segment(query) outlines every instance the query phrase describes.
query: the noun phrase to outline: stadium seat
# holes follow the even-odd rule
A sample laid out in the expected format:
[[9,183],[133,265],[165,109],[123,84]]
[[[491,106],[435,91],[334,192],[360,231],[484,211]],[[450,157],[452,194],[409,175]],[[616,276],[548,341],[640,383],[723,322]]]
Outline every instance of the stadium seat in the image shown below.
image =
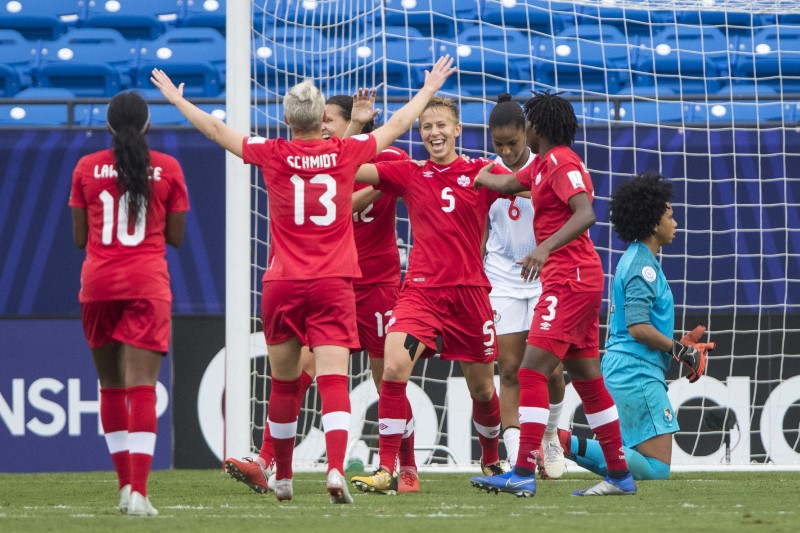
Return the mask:
[[737,75],[746,78],[755,79],[758,86],[769,86],[786,93],[800,92],[800,26],[774,26],[761,31],[753,37],[752,49],[737,53],[735,61],[735,71]]
[[689,122],[700,124],[706,124],[710,126],[730,126],[734,124],[738,127],[742,127],[748,124],[757,125],[762,125],[766,123],[779,123],[783,121],[784,115],[784,105],[780,100],[758,102],[751,100],[716,100],[708,100],[710,101],[694,102],[689,103]]
[[54,40],[67,31],[69,27],[74,27],[78,22],[83,11],[83,0],[16,0],[14,1],[4,1],[0,7],[0,29],[13,29],[20,32],[27,40]]
[[437,39],[441,39],[453,36],[465,26],[466,21],[472,21],[477,20],[478,12],[476,2],[462,2],[450,0],[384,0],[384,7],[385,24],[393,26],[406,26],[413,27],[419,30],[426,36],[432,36]]
[[189,27],[206,27],[215,29],[224,36],[226,28],[226,0],[184,0],[184,9],[180,17],[179,25]]
[[[66,89],[52,88],[29,88],[18,93],[14,98],[18,103],[0,105],[0,126],[51,126],[86,125],[90,123],[92,115],[98,113],[97,106],[89,104],[77,104],[72,107],[72,122],[69,117],[70,101],[77,97],[73,92]],[[55,100],[59,102],[36,103],[40,100],[45,101]]]
[[39,57],[40,46],[36,43],[27,41],[22,34],[14,30],[0,30],[0,57],[2,61],[0,65],[0,84],[4,89],[0,88],[0,94],[11,97],[17,90],[30,86],[32,82],[31,72],[37,65]]
[[582,24],[584,25],[568,27],[552,38],[539,38],[534,45],[534,78],[537,87],[604,94],[614,94],[623,87],[630,84],[629,56],[631,48],[620,31],[612,26]]
[[190,96],[215,96],[219,94],[224,83],[225,69],[225,40],[217,31],[210,28],[172,28],[151,42],[143,43],[135,76],[136,88],[151,88],[150,75],[153,68],[163,69],[176,83],[185,83],[185,95]]
[[72,30],[57,40],[44,46],[41,51],[41,66],[35,71],[34,76],[37,86],[66,88],[72,91],[78,96],[111,96],[131,82],[130,73],[135,55],[135,47],[115,30],[102,28],[80,28]]
[[539,36],[548,36],[557,33],[567,25],[575,25],[577,12],[575,5],[564,2],[551,2],[544,0],[525,0],[514,2],[510,2],[502,0],[486,0],[480,18],[482,22],[502,27],[513,27],[528,30]]
[[[264,30],[288,26],[308,27],[316,29],[321,32],[335,34],[339,37],[347,36],[352,31],[363,29],[362,23],[368,26],[381,27],[379,19],[381,0],[337,1],[315,1],[260,0],[254,3],[254,11],[253,16],[255,28]],[[360,15],[360,21],[355,24],[350,23]]]
[[255,43],[254,76],[257,83],[265,88],[268,95],[283,95],[288,88],[302,81],[307,78],[314,79],[316,75],[317,63],[319,57],[324,49],[323,36],[318,30],[311,28],[301,30],[296,27],[267,27],[265,32],[259,34]]
[[710,27],[669,26],[653,37],[651,47],[640,48],[636,61],[634,83],[642,85],[657,86],[666,84],[685,94],[701,94],[717,92],[728,80],[727,74],[730,62],[730,40],[718,29]]
[[178,0],[97,0],[88,3],[86,19],[83,23],[83,27],[110,28],[115,29],[124,35],[126,39],[133,40],[139,39],[150,40],[155,39],[167,29],[167,24],[175,24],[178,18]]
[[[376,85],[382,84],[384,92],[389,95],[398,95],[411,96],[424,82],[424,71],[434,63],[430,37],[425,37],[417,28],[405,27],[385,27],[384,37],[373,40],[367,48],[356,52],[356,62],[344,63],[351,69],[367,66],[367,79],[374,79]],[[386,69],[384,74],[384,61]]]
[[580,15],[577,19],[577,25],[587,24],[591,25],[612,26],[617,28],[630,39],[640,35],[649,35],[661,28],[666,24],[674,23],[674,12],[632,7],[630,3],[618,5],[614,0],[605,0],[599,4],[582,5],[578,7]]

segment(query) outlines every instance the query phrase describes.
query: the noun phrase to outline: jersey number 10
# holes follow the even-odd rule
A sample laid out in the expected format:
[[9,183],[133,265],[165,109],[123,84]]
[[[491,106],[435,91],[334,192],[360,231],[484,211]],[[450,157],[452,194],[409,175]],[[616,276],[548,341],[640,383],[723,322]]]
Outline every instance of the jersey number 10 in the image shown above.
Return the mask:
[[[146,212],[144,209],[141,211],[134,229],[133,233],[128,233],[128,201],[129,195],[127,192],[119,198],[117,216],[117,238],[120,243],[125,246],[134,247],[141,243],[145,237],[145,226]],[[103,205],[102,244],[111,246],[113,239],[115,201],[112,194],[105,190],[100,193],[99,197]]]

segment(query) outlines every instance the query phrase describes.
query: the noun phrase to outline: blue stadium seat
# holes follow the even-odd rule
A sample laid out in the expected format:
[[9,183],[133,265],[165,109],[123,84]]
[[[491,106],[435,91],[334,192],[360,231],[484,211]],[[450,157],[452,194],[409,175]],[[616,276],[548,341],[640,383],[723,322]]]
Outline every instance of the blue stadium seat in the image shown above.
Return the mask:
[[135,72],[135,82],[137,88],[151,88],[150,75],[153,68],[163,69],[176,83],[185,83],[184,91],[187,96],[215,96],[219,94],[224,83],[225,69],[225,40],[217,31],[210,28],[172,28],[151,42],[143,43],[138,65]]
[[193,27],[206,27],[215,29],[224,36],[226,29],[226,0],[184,0],[184,8],[179,21],[180,26]]
[[534,35],[547,36],[557,33],[567,25],[574,25],[577,17],[576,5],[565,2],[551,2],[544,0],[525,0],[514,2],[509,2],[502,0],[486,0],[480,15],[481,21],[501,27],[514,27],[532,31]]
[[491,102],[482,101],[480,102],[462,102],[460,109],[460,120],[463,125],[468,126],[476,126],[483,127],[488,126],[489,116],[495,104]]
[[88,28],[79,28],[72,30],[57,40],[42,47],[41,55],[41,66],[33,73],[37,86],[66,88],[72,91],[78,96],[111,96],[132,82],[130,75],[136,48],[118,32],[112,29]]
[[[312,27],[324,33],[334,33],[341,37],[347,35],[352,31],[360,31],[365,27],[380,27],[379,17],[382,0],[337,1],[330,1],[260,0],[254,3],[254,8],[253,18],[256,29],[278,28],[284,26],[297,26]],[[352,22],[358,15],[362,15],[356,24]]]
[[[74,100],[76,96],[73,92],[66,89],[52,88],[29,88],[18,93],[14,98],[18,103],[0,105],[0,125],[7,126],[65,126],[70,124],[69,114],[70,100]],[[72,125],[88,125],[93,114],[98,114],[97,107],[89,104],[78,104],[73,106],[73,112]],[[56,100],[60,102],[36,103],[39,101]]]
[[[429,69],[433,62],[433,55],[430,38],[424,36],[417,28],[405,27],[386,27],[385,36],[385,56],[382,52],[384,47],[382,38],[375,40],[371,49],[374,62],[372,66],[377,84],[382,84],[384,92],[389,95],[399,95],[412,96],[424,82],[424,70]],[[384,60],[386,71],[384,76]],[[360,66],[354,63],[353,67]]]
[[552,38],[539,38],[534,45],[534,77],[537,87],[580,92],[584,91],[603,94],[614,94],[630,83],[629,56],[631,49],[622,33],[612,26],[583,24],[566,28]]
[[316,62],[325,45],[322,34],[317,29],[301,29],[297,27],[286,26],[282,27],[267,27],[265,32],[258,35],[255,45],[254,76],[258,83],[266,88],[267,94],[283,95],[288,88],[308,78],[315,79],[317,66]]
[[775,123],[782,122],[784,115],[784,105],[780,100],[758,102],[751,100],[737,100],[733,101],[727,100],[711,100],[707,101],[689,103],[689,121],[698,124],[706,124],[710,126],[729,126],[733,124],[741,127],[747,124],[760,125],[770,122]]
[[618,29],[630,39],[639,35],[649,35],[666,24],[674,23],[674,12],[632,7],[629,3],[618,7],[613,0],[607,0],[599,4],[593,5],[583,5],[578,8],[581,15],[577,21],[577,25],[586,24],[592,25],[613,26]]
[[755,78],[759,86],[770,86],[785,93],[800,92],[800,26],[774,26],[761,31],[753,37],[752,49],[736,54],[735,67],[736,74],[745,78]]
[[14,30],[0,30],[0,57],[2,61],[0,65],[0,94],[7,96],[13,95],[21,88],[25,88],[31,85],[32,81],[31,72],[38,62],[40,45],[25,40],[22,34]]
[[732,43],[721,31],[713,27],[669,26],[653,37],[651,48],[640,48],[636,61],[634,83],[642,85],[657,86],[666,84],[685,94],[702,94],[715,92],[727,83]]
[[166,30],[168,24],[174,25],[177,21],[179,8],[177,0],[97,0],[89,3],[87,10],[86,19],[83,24],[84,27],[111,28],[117,30],[130,40],[142,39],[147,40],[155,39]]
[[83,0],[17,0],[13,1],[4,1],[0,9],[0,29],[15,29],[24,35],[26,39],[33,40],[41,39],[48,40],[54,40],[67,31],[69,27],[74,27],[78,22],[83,12]]
[[464,21],[472,21],[477,20],[478,12],[476,2],[463,2],[451,0],[385,0],[384,16],[386,25],[415,27],[427,36],[432,36],[437,39],[453,36],[466,25]]

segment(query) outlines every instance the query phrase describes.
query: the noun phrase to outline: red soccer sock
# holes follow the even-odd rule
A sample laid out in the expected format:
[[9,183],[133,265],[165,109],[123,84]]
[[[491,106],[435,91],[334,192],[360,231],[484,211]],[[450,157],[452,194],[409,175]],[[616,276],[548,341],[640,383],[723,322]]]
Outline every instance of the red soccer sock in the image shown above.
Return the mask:
[[407,403],[406,392],[407,382],[395,382],[383,380],[381,387],[378,407],[379,429],[379,445],[380,465],[393,474],[395,466],[407,419],[406,410]]
[[501,425],[501,421],[499,399],[495,390],[492,397],[489,401],[481,402],[473,398],[473,423],[477,431],[482,453],[482,460],[484,464],[493,464],[499,462],[499,457],[498,448]]
[[269,412],[268,421],[271,438],[274,450],[274,458],[276,466],[276,478],[279,480],[292,478],[292,459],[297,429],[297,398],[300,379],[286,381],[272,378],[272,383],[269,404]]
[[414,422],[412,408],[406,396],[406,426],[401,441],[399,452],[399,460],[400,470],[410,470],[417,471],[414,446]]
[[572,384],[580,396],[589,425],[596,435],[602,449],[608,471],[627,471],[628,467],[622,447],[622,442],[617,409],[611,396],[606,389],[603,377],[601,376],[591,380],[573,380]]
[[322,421],[325,434],[328,463],[328,470],[337,469],[340,473],[344,472],[344,458],[348,441],[351,412],[351,408],[348,390],[348,377],[343,375],[325,375],[317,377],[317,384],[322,402]]
[[548,419],[549,407],[548,377],[539,372],[525,368],[520,368],[518,375],[520,386],[519,412],[520,416],[520,446],[515,467],[527,469],[535,473],[537,466],[534,454],[541,444]]
[[126,485],[130,484],[130,463],[128,443],[128,408],[126,400],[126,390],[121,388],[100,388],[100,417],[106,441],[118,479],[120,489]]
[[[267,417],[265,424],[261,449],[260,448],[259,457],[263,463],[264,468],[268,468],[274,460],[274,451]],[[313,378],[306,372],[302,370],[300,377],[300,386],[297,399],[298,403],[297,410],[299,412],[305,395],[313,382]]]
[[156,405],[156,386],[140,385],[127,388],[127,398],[130,410],[128,427],[130,472],[131,492],[139,492],[142,496],[147,496],[147,482],[151,467],[156,441],[157,426]]

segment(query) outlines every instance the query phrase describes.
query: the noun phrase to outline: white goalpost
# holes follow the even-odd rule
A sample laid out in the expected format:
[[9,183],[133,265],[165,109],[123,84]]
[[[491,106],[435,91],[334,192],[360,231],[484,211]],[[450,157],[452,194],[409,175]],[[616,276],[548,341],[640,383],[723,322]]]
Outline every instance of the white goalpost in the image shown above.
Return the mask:
[[[676,241],[662,252],[661,260],[676,298],[676,333],[704,323],[718,348],[710,357],[708,376],[691,385],[674,370],[668,375],[669,393],[681,430],[674,439],[673,470],[800,469],[800,179],[791,172],[800,162],[800,3],[784,0],[585,0],[574,3],[537,0],[255,0],[227,3],[227,114],[229,123],[240,131],[288,137],[280,103],[286,88],[309,77],[328,95],[351,94],[359,87],[378,87],[383,121],[420,87],[424,69],[445,52],[457,58],[459,72],[440,92],[460,104],[464,129],[459,148],[471,155],[489,155],[492,149],[486,123],[499,93],[508,91],[522,104],[533,88],[561,91],[573,104],[581,126],[575,146],[593,176],[597,224],[590,232],[604,264],[608,286],[623,248],[608,220],[608,200],[615,186],[644,170],[658,170],[673,182],[673,204],[680,229]],[[230,156],[226,164],[226,340],[225,455],[250,455],[260,448],[270,384],[259,315],[261,283],[269,246],[267,202],[262,177]],[[418,464],[453,471],[475,469],[480,452],[472,427],[469,396],[459,367],[435,358],[418,364],[408,388],[416,422]],[[352,356],[350,385],[353,414],[349,455],[369,466],[377,460],[377,396],[365,353]],[[321,469],[325,462],[319,398],[313,385],[302,407],[295,458],[298,469]],[[582,436],[591,436],[576,393],[569,385],[561,425]],[[413,244],[405,207],[399,202],[397,231],[399,252],[404,258]],[[416,158],[425,157],[418,136],[413,130],[395,143]]]

